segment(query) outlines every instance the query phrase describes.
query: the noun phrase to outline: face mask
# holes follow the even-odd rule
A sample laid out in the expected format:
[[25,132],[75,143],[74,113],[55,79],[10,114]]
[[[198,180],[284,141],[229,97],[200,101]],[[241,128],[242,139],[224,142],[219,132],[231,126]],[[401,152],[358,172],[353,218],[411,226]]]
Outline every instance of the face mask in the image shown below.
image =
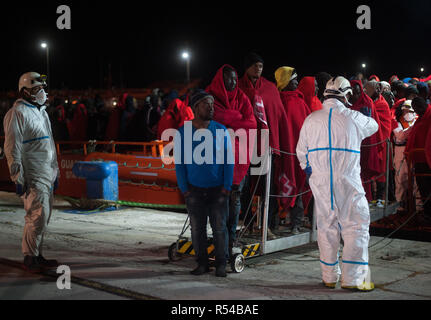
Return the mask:
[[32,95],[33,99],[34,97],[34,102],[41,106],[44,105],[47,99],[47,93],[43,90],[45,89],[42,89],[38,91],[36,95]]
[[405,121],[410,122],[414,120],[415,119],[415,115],[414,114],[409,112],[410,113],[405,114],[404,117]]

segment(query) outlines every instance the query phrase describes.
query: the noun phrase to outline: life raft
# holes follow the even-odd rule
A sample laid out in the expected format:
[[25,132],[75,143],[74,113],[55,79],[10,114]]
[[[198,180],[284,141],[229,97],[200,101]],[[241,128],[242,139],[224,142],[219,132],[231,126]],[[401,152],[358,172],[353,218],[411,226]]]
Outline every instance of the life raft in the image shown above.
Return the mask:
[[[86,198],[87,191],[85,179],[76,177],[72,171],[73,165],[79,161],[114,161],[118,164],[119,194],[119,202],[125,205],[158,208],[185,209],[184,199],[177,185],[175,169],[173,159],[166,157],[171,163],[167,164],[162,161],[164,147],[168,142],[163,141],[141,142],[93,141],[56,141],[58,164],[60,171],[59,187],[56,192],[57,195],[79,199]],[[0,162],[0,181],[3,190],[14,191],[14,187],[11,181],[6,159],[2,158]]]

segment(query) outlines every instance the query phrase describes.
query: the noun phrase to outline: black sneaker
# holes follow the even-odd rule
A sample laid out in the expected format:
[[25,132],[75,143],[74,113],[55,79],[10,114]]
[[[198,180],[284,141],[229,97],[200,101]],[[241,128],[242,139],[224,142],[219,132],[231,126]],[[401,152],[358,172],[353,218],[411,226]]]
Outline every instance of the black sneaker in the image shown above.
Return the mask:
[[200,264],[197,268],[191,271],[190,270],[190,274],[198,276],[203,274],[206,273],[210,272],[210,268],[207,266],[201,265]]
[[32,273],[41,273],[43,270],[42,266],[40,265],[38,260],[37,257],[25,255],[23,265],[25,270]]
[[45,259],[42,255],[38,255],[40,256],[36,257],[37,260],[40,265],[44,268],[57,268],[58,266],[59,265],[57,260],[53,259],[48,259],[50,260]]
[[216,271],[215,273],[216,277],[225,277],[227,276],[226,271],[226,270],[225,266],[218,266],[217,268],[216,266]]

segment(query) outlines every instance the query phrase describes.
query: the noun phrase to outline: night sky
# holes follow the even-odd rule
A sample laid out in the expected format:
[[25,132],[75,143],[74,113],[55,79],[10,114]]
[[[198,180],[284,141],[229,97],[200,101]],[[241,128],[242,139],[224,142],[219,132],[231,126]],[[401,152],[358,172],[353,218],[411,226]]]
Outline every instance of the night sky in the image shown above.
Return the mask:
[[[67,87],[72,89],[99,88],[107,74],[109,63],[112,69],[113,83],[116,87],[140,88],[160,80],[183,80],[186,75],[185,62],[179,57],[184,48],[191,51],[191,78],[211,79],[219,67],[226,63],[233,65],[242,77],[243,70],[242,62],[245,55],[252,50],[260,54],[265,61],[264,76],[271,80],[277,67],[285,65],[295,67],[300,77],[315,74],[321,71],[349,76],[360,70],[362,62],[367,62],[367,75],[376,74],[387,80],[393,73],[403,77],[420,75],[419,68],[425,66],[425,75],[431,74],[430,52],[431,42],[431,1],[313,1],[301,0],[299,4],[294,1],[202,1],[198,2],[146,1],[62,1],[1,3],[2,60],[1,65],[0,90],[15,90],[20,74],[32,70],[46,73],[45,51],[40,47],[40,42],[45,39],[50,45],[51,88]],[[71,30],[57,30],[56,23],[58,16],[56,9],[61,3],[71,7]],[[370,5],[372,30],[358,30],[356,26],[358,15],[355,10],[362,4]]]

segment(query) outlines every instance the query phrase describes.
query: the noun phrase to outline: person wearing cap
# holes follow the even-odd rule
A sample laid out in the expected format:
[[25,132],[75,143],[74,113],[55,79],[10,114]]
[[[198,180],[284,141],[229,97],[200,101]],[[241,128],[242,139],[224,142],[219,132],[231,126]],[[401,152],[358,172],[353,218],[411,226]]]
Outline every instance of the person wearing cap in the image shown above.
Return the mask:
[[58,265],[57,260],[46,260],[42,254],[42,247],[44,234],[51,216],[53,201],[53,191],[57,188],[59,173],[55,146],[52,134],[50,120],[46,111],[47,95],[45,91],[47,78],[35,72],[29,72],[22,75],[19,80],[19,98],[5,116],[4,121],[5,138],[4,149],[9,168],[11,179],[16,184],[16,193],[23,200],[26,213],[22,244],[22,250],[24,257],[24,267],[31,272],[40,272],[46,268],[52,268]]
[[[287,175],[286,168],[283,167],[281,160],[280,151],[287,142],[289,131],[286,125],[287,121],[283,104],[280,98],[280,95],[275,84],[262,76],[264,61],[258,54],[251,52],[244,58],[244,74],[238,83],[239,88],[248,96],[253,107],[257,123],[257,136],[260,137],[263,130],[269,131],[269,145],[272,149],[272,155],[270,187],[270,194],[283,194],[289,187],[285,178]],[[279,205],[276,197],[270,197],[268,215],[268,238],[273,239],[277,237],[271,232],[278,228],[278,219]],[[250,176],[250,184],[245,186],[245,190],[249,189],[251,194],[259,180],[258,193],[256,194],[264,198],[265,183],[266,179],[261,176]],[[244,223],[247,226],[252,226],[253,216],[249,221],[250,214],[246,213]],[[262,150],[262,146],[258,143],[256,147],[257,154],[262,155],[267,150]],[[245,203],[249,204],[252,199],[244,199]]]
[[192,242],[198,265],[190,274],[201,275],[210,271],[208,261],[207,242],[207,221],[209,217],[214,239],[216,276],[221,277],[226,277],[226,265],[228,257],[228,233],[226,223],[228,215],[229,198],[233,180],[234,162],[230,135],[225,126],[213,120],[214,110],[214,97],[203,90],[196,90],[189,101],[194,114],[194,120],[185,122],[178,130],[174,140],[174,151],[176,175],[179,188],[184,196],[190,219]]
[[[287,152],[294,154],[299,137],[299,134],[304,121],[311,112],[309,106],[305,103],[304,96],[301,91],[297,90],[298,86],[298,75],[294,68],[285,66],[278,68],[275,72],[275,76],[277,88],[280,92],[280,97],[284,106],[287,120],[287,126],[291,133],[287,136],[289,143],[283,149]],[[303,196],[285,198],[280,202],[289,209],[291,226],[291,234],[299,234],[303,225],[304,210],[307,206],[310,199],[310,193]],[[299,166],[298,160],[295,156],[287,155],[282,155],[283,163],[292,170],[287,171],[287,180],[289,184],[290,196],[303,193],[306,182],[306,176]]]
[[397,127],[393,131],[394,155],[395,183],[395,193],[396,199],[400,204],[399,212],[403,212],[407,209],[407,205],[406,200],[407,200],[408,178],[408,165],[404,153],[409,135],[417,118],[414,110],[411,106],[412,100],[406,100],[401,107],[396,112]]
[[[309,177],[309,183],[315,200],[314,211],[317,220],[318,240],[323,284],[330,288],[335,288],[341,273],[341,287],[347,289],[369,291],[375,287],[371,281],[368,263],[368,252],[370,213],[361,179],[360,152],[362,140],[374,134],[378,129],[378,123],[364,110],[365,115],[360,112],[348,108],[352,89],[348,80],[342,77],[336,77],[328,81],[324,95],[326,99],[323,104],[323,108],[310,114],[305,121],[301,130],[296,152],[301,167]],[[342,257],[342,273],[339,264],[339,252],[341,236],[344,242]]]

